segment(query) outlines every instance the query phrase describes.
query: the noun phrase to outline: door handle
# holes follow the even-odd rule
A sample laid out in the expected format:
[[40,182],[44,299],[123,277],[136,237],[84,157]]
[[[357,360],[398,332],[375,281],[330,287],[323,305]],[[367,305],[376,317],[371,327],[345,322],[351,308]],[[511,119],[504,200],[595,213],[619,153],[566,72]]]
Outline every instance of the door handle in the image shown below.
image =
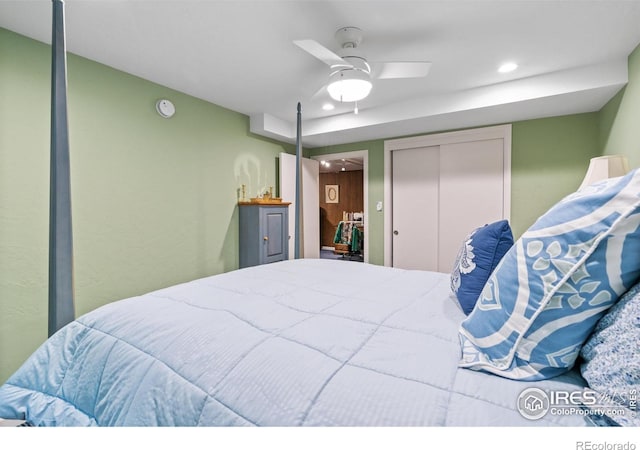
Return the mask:
[[394,229],[393,234],[397,236],[399,234],[398,230],[395,230]]
[[264,236],[263,239],[264,241],[268,241],[269,240],[268,236]]

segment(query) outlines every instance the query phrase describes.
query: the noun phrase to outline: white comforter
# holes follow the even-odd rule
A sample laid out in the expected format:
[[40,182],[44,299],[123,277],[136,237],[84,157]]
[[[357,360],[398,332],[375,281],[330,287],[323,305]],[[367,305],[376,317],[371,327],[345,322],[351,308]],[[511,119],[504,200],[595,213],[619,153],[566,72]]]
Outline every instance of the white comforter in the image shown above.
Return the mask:
[[518,395],[532,385],[543,389],[579,390],[583,381],[573,373],[543,382],[524,383],[456,367],[460,356],[458,327],[464,316],[450,295],[447,274],[402,270],[344,261],[296,260],[255,267],[201,279],[107,305],[77,319],[46,342],[0,390],[0,417],[25,417],[36,425],[255,425],[355,426],[586,425],[582,415],[548,415],[537,421],[524,419],[517,410]]

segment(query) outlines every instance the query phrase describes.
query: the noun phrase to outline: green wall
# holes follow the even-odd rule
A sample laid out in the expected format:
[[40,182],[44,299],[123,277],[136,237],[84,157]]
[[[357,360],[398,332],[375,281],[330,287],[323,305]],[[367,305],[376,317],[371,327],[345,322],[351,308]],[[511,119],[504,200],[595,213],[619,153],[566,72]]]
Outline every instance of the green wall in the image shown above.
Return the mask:
[[580,186],[588,167],[590,158],[600,155],[600,149],[598,143],[598,113],[593,113],[580,114],[518,122],[513,122],[512,137],[512,178],[511,223],[515,238],[519,237],[535,220],[563,197],[573,192]]
[[[248,117],[73,55],[68,56],[68,90],[75,275],[76,313],[80,315],[109,302],[200,277],[238,268],[237,188],[246,183],[248,196],[259,189],[276,185],[277,153],[293,150],[291,146],[250,135]],[[0,28],[0,383],[6,379],[46,337],[47,321],[50,94],[50,47]],[[169,98],[178,110],[172,119],[162,119],[154,109],[158,98]]]
[[[589,113],[517,122],[512,125],[512,180],[511,223],[515,237],[522,234],[537,218],[562,197],[576,190],[587,170],[589,159],[599,155],[598,136],[598,113]],[[310,156],[361,150],[369,150],[369,251],[370,263],[384,264],[383,235],[384,212],[376,212],[375,207],[376,202],[383,200],[384,168],[384,139],[365,142],[309,149]]]
[[628,84],[612,99],[600,111],[600,142],[603,155],[616,154],[625,154],[629,160],[630,168],[640,167],[640,127],[638,123],[640,118],[640,45],[629,56],[629,69]]

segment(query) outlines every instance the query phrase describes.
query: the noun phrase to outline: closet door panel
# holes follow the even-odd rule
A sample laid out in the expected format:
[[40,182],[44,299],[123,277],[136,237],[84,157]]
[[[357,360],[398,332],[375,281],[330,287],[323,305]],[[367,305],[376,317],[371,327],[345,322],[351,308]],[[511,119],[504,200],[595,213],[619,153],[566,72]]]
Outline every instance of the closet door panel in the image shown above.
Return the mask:
[[439,236],[438,272],[450,272],[463,239],[476,227],[502,219],[504,215],[503,206],[504,172],[503,139],[498,139],[486,140],[443,145],[440,148],[440,203],[438,224]]
[[438,264],[438,194],[439,146],[401,150],[393,152],[392,168],[393,184],[392,200],[393,204],[392,228],[393,236],[393,266],[406,269],[437,270]]

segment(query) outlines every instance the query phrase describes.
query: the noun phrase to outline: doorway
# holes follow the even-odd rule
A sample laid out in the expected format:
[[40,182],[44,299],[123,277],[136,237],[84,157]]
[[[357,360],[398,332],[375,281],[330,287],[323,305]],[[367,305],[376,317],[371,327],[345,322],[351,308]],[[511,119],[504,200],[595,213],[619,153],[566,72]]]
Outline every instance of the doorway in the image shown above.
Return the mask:
[[312,156],[312,159],[319,161],[320,170],[319,187],[320,239],[318,243],[321,258],[336,259],[365,262],[369,262],[368,247],[369,240],[367,231],[368,220],[368,150]]

